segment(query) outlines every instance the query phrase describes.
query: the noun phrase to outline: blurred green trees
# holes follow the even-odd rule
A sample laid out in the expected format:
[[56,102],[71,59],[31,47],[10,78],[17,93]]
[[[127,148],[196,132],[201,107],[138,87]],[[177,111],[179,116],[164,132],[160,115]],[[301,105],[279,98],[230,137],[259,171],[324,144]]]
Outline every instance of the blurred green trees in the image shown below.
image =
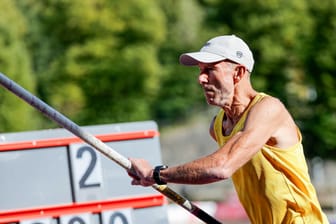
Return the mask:
[[[182,52],[197,51],[206,40],[214,36],[233,33],[240,36],[248,42],[254,53],[256,63],[252,76],[254,85],[257,90],[266,92],[280,98],[292,113],[303,133],[307,154],[311,156],[336,157],[336,129],[336,100],[334,75],[336,70],[336,0],[327,0],[320,2],[309,0],[263,0],[182,0],[130,0],[120,1],[98,0],[47,0],[43,1],[25,0],[5,0],[0,2],[2,17],[0,21],[0,71],[6,74],[48,103],[81,125],[86,125],[154,119],[161,125],[175,122],[185,118],[195,111],[204,109],[205,105],[202,92],[197,83],[198,68],[188,68],[178,64],[178,57]],[[18,131],[54,127],[52,122],[43,119],[40,115],[11,94],[2,89],[0,93],[2,105],[0,109],[1,131]]]
[[[32,61],[28,47],[25,41],[25,36],[28,32],[28,22],[17,7],[14,1],[4,1],[0,1],[0,7],[3,12],[0,21],[0,72],[7,74],[11,78],[22,84],[27,89],[35,93],[35,89],[37,81],[33,74],[34,72],[31,65]],[[32,108],[31,108],[15,96],[5,91],[5,89],[1,89],[0,94],[0,100],[1,104],[0,111],[0,115],[1,131],[21,130],[36,129],[39,125],[36,111]]]
[[35,60],[38,80],[38,92],[43,99],[81,124],[88,124],[145,119],[150,119],[150,104],[154,99],[159,86],[161,65],[158,60],[158,49],[165,36],[165,17],[157,3],[144,1],[68,0],[70,1],[18,1],[23,13],[28,15],[36,27],[32,33],[31,50]]

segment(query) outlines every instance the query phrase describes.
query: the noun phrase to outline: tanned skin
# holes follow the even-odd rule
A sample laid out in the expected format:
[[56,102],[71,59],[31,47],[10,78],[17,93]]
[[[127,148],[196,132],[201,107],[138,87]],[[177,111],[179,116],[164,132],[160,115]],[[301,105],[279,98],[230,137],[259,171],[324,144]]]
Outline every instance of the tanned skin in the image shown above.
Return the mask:
[[[233,136],[225,145],[213,153],[206,156],[184,164],[170,167],[160,172],[160,177],[162,181],[169,183],[192,184],[203,184],[210,183],[226,179],[232,176],[232,174],[246,163],[266,144],[284,149],[294,145],[299,141],[297,131],[297,127],[291,116],[281,102],[276,98],[267,96],[252,107],[247,116],[244,128]],[[203,63],[199,63],[200,73],[198,79],[199,83],[203,89],[206,100],[208,104],[222,108],[225,112],[225,116],[223,120],[223,135],[229,135],[234,127],[257,94],[253,88],[250,81],[250,74],[244,66],[227,60],[209,64]],[[133,177],[132,184],[135,185],[150,186],[154,184],[153,173],[153,166],[143,159],[129,158],[132,164],[132,168],[129,174]],[[210,134],[214,139],[216,138],[212,128],[213,122],[210,126]]]

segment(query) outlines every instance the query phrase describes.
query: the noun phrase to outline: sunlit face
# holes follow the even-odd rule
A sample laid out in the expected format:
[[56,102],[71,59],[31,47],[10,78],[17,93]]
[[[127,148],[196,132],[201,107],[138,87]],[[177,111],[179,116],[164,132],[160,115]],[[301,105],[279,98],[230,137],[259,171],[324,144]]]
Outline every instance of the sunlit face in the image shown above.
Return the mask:
[[234,79],[233,79],[235,64],[227,61],[222,61],[215,63],[209,64],[203,63],[199,63],[200,72],[199,77],[199,82],[203,89],[208,104],[218,106],[223,108],[231,105],[234,93]]

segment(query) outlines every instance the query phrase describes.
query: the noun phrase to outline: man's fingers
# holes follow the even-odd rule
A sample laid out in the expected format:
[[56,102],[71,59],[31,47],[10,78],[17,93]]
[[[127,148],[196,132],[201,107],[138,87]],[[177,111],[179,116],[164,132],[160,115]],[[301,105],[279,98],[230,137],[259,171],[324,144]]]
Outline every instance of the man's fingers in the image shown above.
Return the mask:
[[132,167],[128,170],[127,171],[128,175],[133,178],[131,184],[134,185],[150,186],[154,184],[154,181],[151,180],[152,174],[151,175],[152,169],[152,168],[150,164],[146,160],[142,159],[129,158],[129,159],[131,162]]
[[140,185],[140,180],[134,179],[131,181],[132,186],[133,185]]
[[131,182],[132,185],[140,185],[146,187],[153,185],[152,184],[148,182],[143,181],[139,179],[133,179]]
[[127,172],[129,176],[133,178],[133,179],[140,180],[140,179],[137,174],[136,174],[134,170],[128,170]]

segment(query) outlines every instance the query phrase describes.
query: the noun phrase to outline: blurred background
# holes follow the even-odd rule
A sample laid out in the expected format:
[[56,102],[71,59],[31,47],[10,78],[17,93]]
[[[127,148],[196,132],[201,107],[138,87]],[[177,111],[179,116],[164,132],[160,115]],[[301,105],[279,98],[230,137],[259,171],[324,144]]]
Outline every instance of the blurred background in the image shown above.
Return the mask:
[[[252,75],[254,88],[280,98],[292,114],[303,134],[303,141],[313,181],[317,189],[321,203],[331,220],[336,218],[336,183],[334,178],[336,153],[336,78],[336,0],[313,1],[307,0],[162,0],[1,0],[0,37],[0,71],[17,82],[80,125],[90,125],[147,120],[155,120],[160,127],[163,159],[169,165],[188,161],[217,149],[208,136],[208,125],[218,109],[207,106],[197,81],[198,69],[179,65],[178,60],[180,53],[199,50],[205,41],[217,35],[236,34],[247,42],[254,53],[256,63]],[[5,89],[0,89],[0,132],[10,132],[53,128],[58,127]],[[215,201],[217,206],[228,206],[226,202],[237,205],[232,184],[228,181],[207,186],[175,186],[178,191],[196,201]]]

